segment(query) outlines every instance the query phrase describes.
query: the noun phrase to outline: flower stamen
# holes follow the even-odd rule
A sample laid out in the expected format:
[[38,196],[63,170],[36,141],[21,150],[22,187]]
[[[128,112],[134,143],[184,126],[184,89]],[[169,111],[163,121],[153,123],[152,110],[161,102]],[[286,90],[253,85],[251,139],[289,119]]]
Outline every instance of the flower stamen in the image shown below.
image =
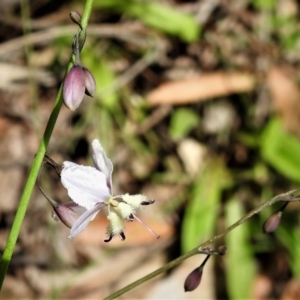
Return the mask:
[[156,200],[155,199],[151,200],[150,199],[146,201],[142,201],[141,204],[142,205],[150,205],[154,203],[155,203]]
[[151,233],[157,238],[155,239],[159,239],[161,237],[158,235],[148,226],[141,220],[133,214],[132,213],[133,218],[134,218],[139,222]]

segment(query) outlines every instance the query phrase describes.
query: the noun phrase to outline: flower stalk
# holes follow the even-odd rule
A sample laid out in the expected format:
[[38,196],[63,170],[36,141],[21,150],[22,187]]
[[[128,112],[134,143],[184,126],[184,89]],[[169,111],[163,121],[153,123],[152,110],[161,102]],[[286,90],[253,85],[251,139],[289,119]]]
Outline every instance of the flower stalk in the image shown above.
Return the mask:
[[[45,153],[48,145],[57,119],[63,102],[62,95],[62,84],[56,98],[53,109],[50,116],[45,130],[35,157],[31,166],[30,172],[22,194],[12,227],[8,237],[7,241],[2,257],[0,264],[0,290],[1,290],[6,273],[10,263],[18,236],[22,225],[32,192],[36,181],[38,176],[39,170],[42,164]],[[89,18],[92,10],[93,0],[86,0],[83,14],[81,20],[82,31],[85,33]],[[67,68],[67,72],[72,68],[72,62],[73,58],[71,58]]]

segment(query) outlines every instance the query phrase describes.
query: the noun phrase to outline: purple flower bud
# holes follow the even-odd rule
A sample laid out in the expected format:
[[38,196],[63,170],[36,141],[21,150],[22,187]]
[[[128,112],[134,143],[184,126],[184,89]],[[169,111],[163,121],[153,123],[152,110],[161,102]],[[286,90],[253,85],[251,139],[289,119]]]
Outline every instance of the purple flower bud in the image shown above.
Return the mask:
[[81,103],[83,99],[85,92],[86,79],[86,75],[82,67],[78,65],[74,65],[70,70],[67,75],[64,82],[63,89],[63,96],[65,105],[72,111],[76,111],[75,110]]
[[72,201],[65,204],[61,204],[47,196],[47,195],[44,191],[40,185],[39,188],[42,193],[51,205],[52,205],[53,209],[52,216],[55,221],[61,220],[63,224],[70,228],[72,227],[75,222],[85,210],[84,208],[80,207],[79,206],[79,205]]
[[72,227],[75,222],[79,217],[79,214],[74,210],[67,205],[65,205],[61,204],[54,207],[54,210],[57,216],[61,221],[63,224],[70,228]]
[[197,267],[199,268],[194,269],[187,277],[184,284],[184,288],[185,292],[189,292],[195,290],[199,285],[200,284],[203,272],[203,268]]
[[282,214],[282,211],[278,211],[280,212],[273,213],[265,222],[263,226],[263,232],[266,233],[271,233],[275,231],[280,223]]
[[201,281],[203,272],[203,269],[210,256],[211,255],[207,255],[207,256],[201,264],[201,265],[192,271],[187,277],[184,284],[184,288],[185,292],[189,292],[195,290],[199,285]]
[[96,83],[95,80],[93,76],[88,69],[83,67],[83,70],[85,74],[85,94],[93,98],[96,87]]

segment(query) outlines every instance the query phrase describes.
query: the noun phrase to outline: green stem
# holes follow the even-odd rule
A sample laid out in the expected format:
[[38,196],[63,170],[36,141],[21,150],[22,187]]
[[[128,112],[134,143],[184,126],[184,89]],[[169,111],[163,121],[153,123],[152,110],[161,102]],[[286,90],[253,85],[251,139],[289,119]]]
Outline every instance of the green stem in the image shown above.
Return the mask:
[[176,266],[186,259],[199,253],[198,247],[197,247],[174,260],[166,264],[162,267],[149,274],[130,284],[105,298],[102,300],[110,300],[118,298],[118,297],[143,283],[172,268]]
[[[53,109],[48,122],[37,152],[32,164],[29,176],[25,185],[15,217],[3,254],[2,259],[0,265],[0,290],[2,287],[3,283],[14,249],[22,224],[28,205],[31,196],[38,174],[40,168],[45,154],[57,119],[63,102],[62,95],[62,84],[56,98]],[[82,28],[85,30],[87,26],[93,3],[93,0],[87,0],[85,6],[81,22]],[[72,66],[73,56],[68,64],[67,73]]]
[[[170,262],[166,264],[160,268],[145,276],[132,283],[103,299],[106,300],[110,300],[115,299],[127,292],[147,281],[159,275],[176,266],[188,258],[194,255],[199,254],[206,254],[205,247],[222,238],[228,233],[240,225],[265,208],[265,207],[270,206],[278,202],[282,202],[287,203],[295,201],[300,201],[300,188],[286,193],[278,195],[270,200],[263,203],[258,207],[249,212],[249,213],[232,225],[228,227],[225,231],[209,240],[203,243],[190,251]],[[211,254],[217,254],[212,252]]]

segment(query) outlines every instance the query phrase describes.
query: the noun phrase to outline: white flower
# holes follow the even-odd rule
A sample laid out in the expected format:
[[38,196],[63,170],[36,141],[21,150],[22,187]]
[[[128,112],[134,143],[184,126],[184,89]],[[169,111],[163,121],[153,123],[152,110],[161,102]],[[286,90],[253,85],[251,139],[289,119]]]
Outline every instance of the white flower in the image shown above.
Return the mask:
[[73,238],[85,229],[89,223],[103,207],[108,206],[108,219],[110,223],[107,229],[108,237],[106,241],[110,241],[115,235],[119,235],[125,240],[124,229],[124,221],[132,221],[136,219],[149,229],[158,239],[158,236],[134,215],[141,205],[147,205],[155,202],[148,199],[143,195],[134,195],[124,194],[126,195],[113,196],[112,187],[112,177],[113,165],[110,159],[108,159],[103,148],[98,140],[92,141],[92,156],[95,167],[79,165],[71,162],[65,161],[62,166],[61,177],[61,181],[63,185],[68,191],[69,196],[77,205],[87,209],[74,223],[71,228],[69,238]]

